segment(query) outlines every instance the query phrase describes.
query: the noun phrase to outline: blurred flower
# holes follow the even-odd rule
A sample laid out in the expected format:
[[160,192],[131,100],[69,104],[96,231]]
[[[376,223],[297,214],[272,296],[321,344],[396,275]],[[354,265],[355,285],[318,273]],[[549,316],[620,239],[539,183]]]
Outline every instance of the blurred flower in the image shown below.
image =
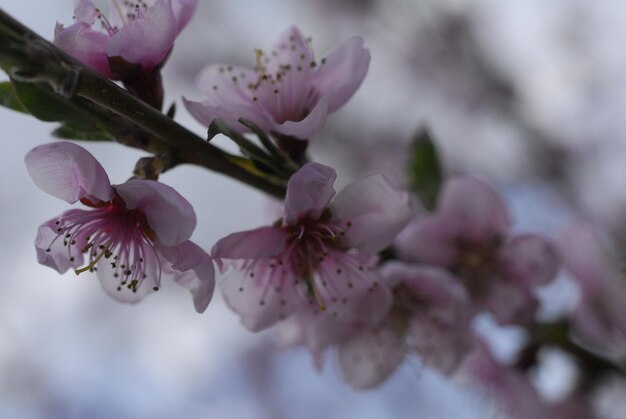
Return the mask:
[[28,170],[36,185],[46,192],[71,204],[79,201],[91,210],[72,209],[40,225],[35,243],[39,262],[62,273],[73,267],[77,275],[86,271],[95,271],[105,291],[119,301],[132,303],[138,301],[151,291],[159,289],[162,272],[170,274],[176,282],[192,293],[196,310],[201,313],[208,305],[214,289],[214,270],[211,258],[189,239],[196,225],[196,218],[192,206],[171,187],[152,180],[132,179],[120,185],[111,185],[106,172],[93,156],[80,146],[65,141],[36,147],[27,154],[25,159]]
[[370,59],[369,50],[363,47],[363,38],[355,37],[347,40],[318,63],[314,59],[310,43],[296,27],[291,27],[281,38],[269,55],[257,49],[257,64],[253,70],[225,65],[209,65],[197,77],[197,86],[207,97],[201,102],[185,100],[188,111],[199,121],[208,126],[215,119],[223,119],[229,126],[240,131],[248,129],[237,121],[242,117],[253,122],[265,131],[306,140],[313,136],[323,127],[327,114],[333,112],[347,102],[361,84],[368,70]]
[[457,371],[458,377],[468,380],[473,389],[478,383],[485,392],[494,397],[503,410],[507,417],[518,419],[593,419],[597,417],[586,395],[580,391],[573,391],[561,400],[551,403],[545,401],[532,383],[531,376],[520,369],[510,366],[502,365],[493,355],[484,342],[478,341],[472,352],[467,355]]
[[355,388],[368,388],[378,386],[394,371],[408,353],[412,351],[418,354],[425,365],[431,366],[444,373],[450,373],[470,347],[473,337],[469,326],[472,318],[470,311],[469,296],[456,279],[443,269],[432,267],[413,266],[399,262],[390,262],[380,270],[387,284],[393,288],[394,302],[389,314],[379,326],[373,329],[366,329],[352,336],[338,346],[339,365],[347,382]]
[[626,299],[626,286],[624,282],[623,274],[620,270],[618,261],[602,243],[591,225],[584,223],[579,223],[562,232],[559,238],[559,243],[563,254],[565,266],[572,274],[580,290],[581,297],[572,314],[572,322],[576,331],[597,346],[619,350],[623,356],[626,345],[626,307],[624,303]]
[[409,261],[446,267],[462,281],[478,310],[487,309],[492,313],[500,324],[525,323],[533,318],[537,304],[533,291],[534,287],[544,284],[555,277],[560,263],[556,247],[545,238],[534,234],[522,234],[509,239],[510,221],[506,205],[493,189],[476,179],[469,177],[453,177],[444,185],[436,213],[419,219],[408,226],[396,239],[397,252],[400,258]]
[[226,301],[232,309],[240,315],[243,324],[252,331],[264,329],[293,314],[313,330],[318,324],[325,335],[334,334],[333,327],[342,328],[353,323],[373,323],[382,319],[388,309],[388,298],[381,297],[380,302],[363,305],[371,294],[387,293],[376,269],[377,253],[389,245],[408,220],[411,212],[407,194],[393,189],[381,175],[366,178],[347,187],[336,196],[332,185],[336,177],[335,169],[316,163],[309,163],[293,175],[288,182],[284,217],[271,226],[231,234],[217,242],[212,251],[212,257],[234,260],[235,272],[222,283],[222,290]]

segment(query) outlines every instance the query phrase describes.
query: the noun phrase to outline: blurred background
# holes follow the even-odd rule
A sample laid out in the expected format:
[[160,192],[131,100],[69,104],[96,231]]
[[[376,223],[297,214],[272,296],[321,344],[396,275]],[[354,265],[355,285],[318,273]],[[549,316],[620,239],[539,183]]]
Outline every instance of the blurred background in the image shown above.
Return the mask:
[[[346,106],[328,119],[325,130],[310,143],[314,159],[338,168],[337,189],[367,173],[382,172],[402,185],[406,148],[421,125],[431,129],[448,172],[475,173],[497,185],[510,201],[518,230],[554,233],[578,213],[594,217],[619,232],[626,206],[626,41],[626,3],[620,0],[530,0],[505,2],[498,0],[282,0],[252,1],[202,0],[193,20],[178,39],[165,71],[166,103],[178,103],[177,120],[202,136],[204,129],[187,114],[179,97],[200,98],[193,85],[194,76],[207,63],[254,65],[254,48],[270,48],[280,34],[293,23],[312,39],[318,58],[350,36],[361,35],[371,51],[372,62],[363,86]],[[419,359],[412,359],[379,389],[358,393],[342,382],[334,357],[329,355],[323,372],[316,372],[308,353],[300,349],[276,351],[271,333],[251,334],[238,324],[238,318],[225,307],[218,292],[204,315],[196,314],[186,291],[167,282],[160,291],[134,307],[117,303],[104,294],[95,278],[61,275],[36,263],[33,243],[37,226],[68,207],[35,187],[24,168],[23,157],[32,147],[52,140],[49,125],[0,107],[2,133],[0,223],[0,418],[233,418],[237,419],[380,418],[502,418],[487,398],[458,383],[453,383],[420,366]],[[182,166],[161,177],[193,203],[199,221],[193,240],[206,249],[225,234],[273,222],[273,203],[257,191],[196,167]],[[25,1],[0,0],[1,8],[43,36],[52,39],[55,22],[72,23],[72,0]],[[125,182],[142,152],[115,144],[83,143],[101,161],[113,183]],[[568,378],[568,366],[557,359],[549,373],[537,379],[546,397],[555,397]],[[488,321],[478,327],[491,337],[498,353],[505,357],[518,338],[515,330],[495,331]],[[545,292],[546,307],[556,312],[574,298],[566,283],[559,281]],[[600,400],[607,418],[626,418],[614,400]],[[216,138],[219,145],[229,147],[225,139]]]

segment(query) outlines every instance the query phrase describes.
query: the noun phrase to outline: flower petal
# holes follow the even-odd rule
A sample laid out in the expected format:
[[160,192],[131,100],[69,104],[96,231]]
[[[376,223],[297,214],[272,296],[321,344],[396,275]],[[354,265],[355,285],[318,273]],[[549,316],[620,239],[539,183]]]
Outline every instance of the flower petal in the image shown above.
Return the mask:
[[248,104],[229,102],[220,102],[218,98],[210,97],[201,102],[190,101],[183,97],[183,102],[189,113],[199,122],[208,127],[214,120],[219,119],[223,121],[226,125],[237,132],[243,133],[250,130],[238,121],[241,117],[252,122],[264,131],[269,131],[272,124],[264,112]]
[[449,311],[453,308],[456,310],[469,303],[469,296],[459,280],[453,276],[448,271],[436,267],[415,265],[411,265],[400,262],[390,262],[381,267],[381,273],[385,279],[391,286],[396,287],[402,284],[409,291],[417,296],[420,301],[433,306],[433,308],[442,307],[453,317],[457,316]]
[[414,262],[431,264],[444,267],[450,266],[454,261],[457,254],[457,250],[454,242],[455,236],[455,231],[451,230],[451,225],[445,221],[442,217],[436,216],[427,216],[413,221],[403,230],[399,233],[394,242],[395,249],[399,257],[403,260]]
[[202,92],[211,97],[216,98],[218,103],[248,103],[251,99],[251,95],[247,84],[257,82],[258,73],[243,67],[221,64],[212,64],[203,68],[195,80],[195,84]]
[[25,156],[25,162],[29,173],[37,186],[45,192],[73,204],[83,197],[95,202],[102,201],[109,201],[115,197],[114,192],[106,173],[98,161],[85,149],[73,143],[67,142],[56,142],[42,145],[34,148]]
[[292,121],[288,120],[280,124],[274,125],[273,130],[274,131],[284,135],[295,137],[299,139],[306,140],[312,137],[320,131],[324,125],[328,111],[327,99],[323,98],[318,101],[313,109],[309,112],[305,118],[299,121]]
[[[66,272],[69,268],[75,268],[82,265],[84,260],[82,252],[79,250],[84,248],[86,244],[85,238],[81,237],[80,242],[68,248],[64,243],[64,238],[59,236],[58,226],[57,222],[60,218],[54,218],[44,223],[39,227],[35,241],[38,263],[51,267],[61,274]],[[62,219],[65,214],[81,210],[70,210],[60,216]]]
[[533,320],[538,306],[538,302],[531,292],[518,286],[500,280],[493,283],[490,288],[490,292],[484,303],[486,307],[493,315],[499,325],[513,325],[526,324]]
[[92,25],[96,20],[99,14],[97,7],[89,0],[78,0],[75,7],[74,12],[74,18],[79,22],[83,22]]
[[370,59],[370,55],[369,50],[363,47],[364,40],[359,37],[354,37],[344,42],[327,56],[322,62],[314,76],[315,89],[319,92],[320,96],[328,99],[328,113],[333,112],[346,103],[352,96],[361,84],[364,79],[369,67]]
[[314,279],[315,300],[310,300],[334,321],[340,321],[350,325],[373,327],[380,323],[390,309],[392,300],[391,294],[376,268],[377,258],[369,254],[361,252],[349,252],[329,250],[327,255],[317,265],[317,274]]
[[159,0],[142,15],[122,26],[111,38],[107,47],[107,56],[112,57],[121,57],[128,62],[141,64],[144,68],[149,69],[156,67],[162,62],[172,47],[177,33],[177,23],[169,1]]
[[270,226],[250,230],[233,233],[219,240],[213,247],[211,251],[211,255],[216,258],[235,259],[259,259],[277,256],[281,254],[285,248],[286,243],[288,236],[283,230]]
[[285,203],[285,222],[288,224],[294,224],[304,217],[308,216],[314,219],[318,219],[335,194],[333,184],[336,178],[336,173],[333,168],[317,163],[308,163],[291,176],[288,182]]
[[268,59],[266,65],[266,71],[271,74],[274,74],[281,70],[280,66],[289,65],[295,68],[298,64],[303,66],[301,71],[306,73],[310,68],[310,64],[314,58],[310,43],[296,26],[292,26],[281,35],[278,41],[274,46],[272,50],[272,54]]
[[221,284],[221,289],[226,302],[232,310],[239,314],[242,323],[245,327],[254,332],[262,330],[271,326],[280,320],[285,318],[294,311],[303,298],[298,295],[298,289],[294,286],[295,276],[288,266],[277,265],[272,259],[258,259],[251,265],[244,265],[239,269],[231,273]]
[[344,379],[353,387],[357,389],[366,389],[378,386],[392,374],[404,359],[405,349],[401,336],[392,318],[388,319],[376,329],[363,331],[339,345],[337,350],[339,365]]
[[560,264],[560,257],[555,246],[550,241],[536,234],[525,234],[516,237],[504,245],[501,251],[501,257],[508,275],[506,276],[518,284],[529,288],[542,285],[553,279],[557,274]]
[[626,299],[626,287],[624,283],[619,260],[614,249],[601,240],[602,238],[589,222],[579,222],[562,232],[559,236],[559,243],[565,262],[566,268],[573,274],[573,278],[580,290],[580,300],[572,315],[572,321],[575,331],[595,346],[605,347],[621,352],[626,344],[626,309],[624,303]]
[[444,373],[450,373],[458,364],[464,354],[471,345],[472,335],[470,326],[473,310],[468,294],[460,281],[443,269],[433,267],[410,265],[398,262],[390,262],[381,268],[381,272],[387,282],[394,286],[397,305],[410,313],[403,321],[407,324],[406,333],[406,346],[419,354],[424,364],[437,369]]
[[173,11],[177,25],[177,33],[180,33],[186,26],[195,12],[199,0],[173,0],[172,7]]
[[215,273],[211,257],[192,241],[187,241],[175,246],[159,246],[158,249],[163,258],[161,265],[164,271],[172,275],[175,282],[190,291],[193,297],[195,308],[198,313],[202,313],[207,307],[212,297],[215,286]]
[[159,242],[164,245],[169,246],[182,243],[189,239],[196,225],[196,216],[191,204],[174,189],[157,181],[144,179],[132,179],[115,187],[116,192],[124,201],[128,209],[138,209],[146,216],[148,224],[156,234]]
[[406,225],[412,214],[408,194],[394,189],[382,175],[373,175],[350,185],[337,194],[330,207],[334,218],[349,227],[341,241],[349,246],[371,253],[377,253],[390,245],[395,237]]
[[120,302],[133,304],[138,302],[156,289],[160,288],[160,276],[161,272],[159,260],[156,250],[148,243],[138,244],[144,247],[142,253],[143,266],[142,273],[146,276],[141,278],[138,287],[131,288],[129,278],[119,271],[119,267],[115,269],[110,261],[104,258],[100,259],[97,265],[97,277],[102,287],[111,297]]
[[456,229],[462,233],[463,237],[473,241],[481,241],[498,236],[505,236],[510,227],[510,220],[507,207],[495,190],[486,184],[472,177],[452,177],[446,183],[442,192],[437,212],[439,214],[451,223],[457,225]]

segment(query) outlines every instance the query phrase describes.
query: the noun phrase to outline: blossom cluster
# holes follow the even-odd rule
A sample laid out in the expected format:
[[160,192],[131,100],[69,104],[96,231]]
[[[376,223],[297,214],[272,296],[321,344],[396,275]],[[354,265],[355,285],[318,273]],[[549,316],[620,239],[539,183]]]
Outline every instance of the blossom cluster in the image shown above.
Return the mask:
[[[246,163],[240,166],[285,188],[282,210],[268,225],[227,235],[212,245],[191,242],[197,219],[191,204],[174,189],[154,178],[135,177],[113,185],[103,167],[86,149],[67,141],[36,146],[24,158],[33,183],[50,195],[81,207],[68,210],[40,225],[35,241],[38,262],[62,273],[72,269],[77,275],[93,271],[106,293],[120,302],[133,303],[160,289],[164,276],[190,291],[196,311],[204,312],[213,296],[218,268],[223,299],[250,332],[272,329],[281,345],[307,347],[319,369],[328,353],[334,354],[346,383],[359,390],[380,386],[410,356],[443,374],[469,377],[497,395],[512,414],[522,418],[593,417],[593,409],[581,384],[561,403],[546,405],[532,384],[531,369],[537,366],[537,353],[544,347],[557,347],[579,357],[581,373],[593,370],[599,361],[606,369],[614,356],[626,353],[626,293],[620,263],[609,240],[589,222],[577,223],[554,239],[539,233],[516,231],[506,200],[488,183],[472,175],[450,174],[438,185],[436,208],[429,212],[421,205],[415,188],[397,186],[383,174],[372,174],[335,192],[336,169],[309,159],[307,145],[323,127],[329,114],[343,106],[361,86],[369,67],[370,54],[361,37],[350,38],[320,60],[314,58],[311,42],[295,26],[288,29],[270,51],[257,50],[254,69],[214,63],[201,70],[196,81],[202,100],[183,99],[188,112],[207,128],[220,123],[243,150]],[[160,110],[163,96],[160,73],[177,36],[191,19],[197,0],[112,1],[108,14],[88,0],[78,0],[72,26],[56,25],[54,44],[106,78],[122,81],[128,92]],[[490,318],[500,327],[515,327],[526,332],[527,342],[510,365],[496,358],[475,325],[482,318]],[[543,321],[540,293],[560,275],[568,278],[579,290],[579,299],[557,322]],[[267,152],[252,142],[251,132],[257,135]],[[552,327],[563,335],[543,333]]]

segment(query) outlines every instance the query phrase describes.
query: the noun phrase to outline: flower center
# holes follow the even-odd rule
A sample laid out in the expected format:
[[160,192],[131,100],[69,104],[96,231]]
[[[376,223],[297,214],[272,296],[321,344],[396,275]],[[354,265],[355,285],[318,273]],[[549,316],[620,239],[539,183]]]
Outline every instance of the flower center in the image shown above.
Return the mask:
[[[312,58],[310,53],[304,49],[309,46],[297,45],[303,42],[292,35],[288,41],[281,44],[269,54],[264,53],[261,49],[255,49],[256,65],[253,70],[258,74],[251,80],[246,78],[246,73],[234,74],[232,66],[220,67],[219,72],[231,77],[232,81],[235,85],[241,83],[247,87],[249,98],[270,114],[275,123],[281,124],[287,121],[301,121],[310,113],[319,100],[319,95],[312,83],[312,71],[319,65]],[[305,43],[310,43],[312,39],[308,38]],[[213,89],[218,91],[218,86],[214,85]],[[325,64],[325,58],[320,63]]]
[[484,242],[475,243],[460,239],[457,243],[458,256],[452,270],[458,277],[463,279],[466,287],[471,296],[477,299],[482,299],[488,294],[493,280],[500,272],[499,250],[501,246],[502,240],[500,237],[495,237]]
[[[95,209],[89,210],[72,210],[65,213],[55,222],[57,235],[53,238],[46,251],[50,252],[56,242],[62,240],[63,246],[67,252],[70,262],[74,262],[79,255],[83,253],[86,265],[74,270],[77,275],[87,271],[92,272],[98,271],[98,266],[106,268],[119,281],[118,292],[124,286],[133,292],[137,292],[137,288],[147,276],[148,259],[153,260],[158,257],[153,247],[154,232],[150,228],[143,213],[135,209],[127,209],[124,203],[119,197],[110,202],[93,203],[84,199],[83,203]],[[109,265],[103,265],[105,259]]]

